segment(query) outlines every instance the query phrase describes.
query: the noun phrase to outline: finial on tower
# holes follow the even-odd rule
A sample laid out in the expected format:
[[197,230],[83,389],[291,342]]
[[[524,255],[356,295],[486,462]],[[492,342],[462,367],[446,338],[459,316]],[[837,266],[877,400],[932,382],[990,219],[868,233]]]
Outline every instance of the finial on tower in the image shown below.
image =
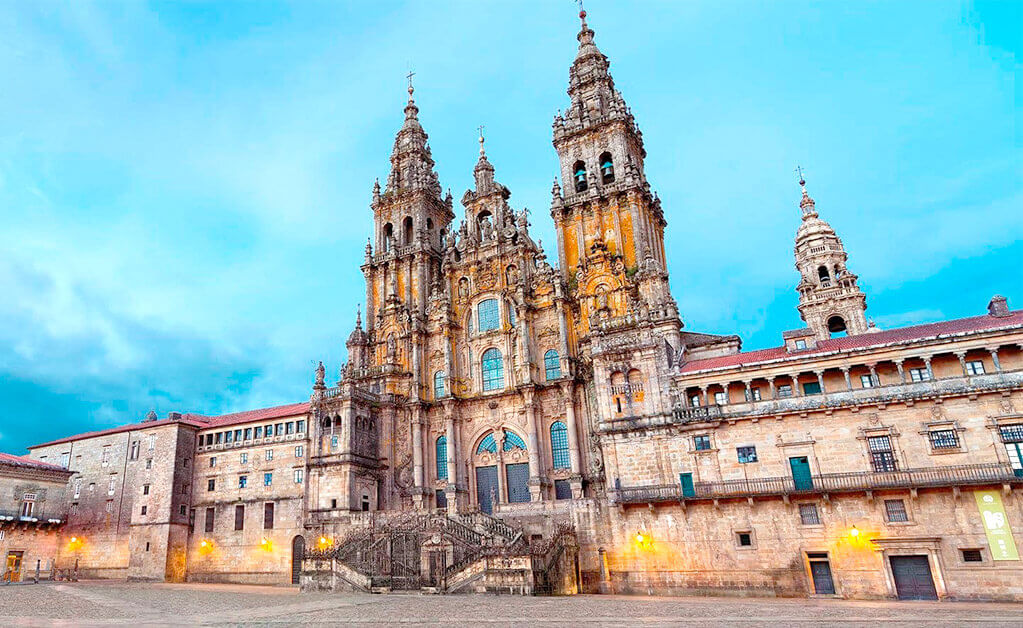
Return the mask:
[[409,101],[412,102],[413,98],[414,89],[413,82],[413,78],[415,73],[410,66],[408,75],[407,73],[408,87]]
[[479,134],[480,154],[481,158],[485,156],[484,145],[484,132],[485,126],[481,124],[478,128]]
[[801,186],[802,196],[800,203],[800,207],[802,211],[804,220],[808,218],[817,216],[815,209],[815,202],[809,195],[806,189],[806,183],[802,167],[797,165],[795,172],[797,172],[799,176],[799,185]]
[[587,30],[586,18],[587,14],[584,8],[583,4],[583,0],[577,0],[578,5],[580,10],[579,15],[580,21],[581,19],[581,24],[582,30]]
[[795,172],[797,172],[799,176],[799,182],[800,186],[805,188],[805,179],[803,175],[803,170],[801,166],[797,165]]
[[362,326],[361,315],[361,304],[357,304],[357,310],[356,329],[361,330]]

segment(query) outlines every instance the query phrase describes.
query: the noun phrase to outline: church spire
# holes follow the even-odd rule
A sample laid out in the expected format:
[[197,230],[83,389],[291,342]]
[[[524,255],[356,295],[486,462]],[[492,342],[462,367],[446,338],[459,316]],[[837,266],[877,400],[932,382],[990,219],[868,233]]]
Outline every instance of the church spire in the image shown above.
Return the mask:
[[414,100],[414,88],[412,80],[414,73],[410,71],[408,75],[408,100],[404,109],[405,119],[395,139],[391,157],[391,172],[387,179],[386,193],[391,194],[420,190],[424,190],[439,199],[441,192],[439,180],[434,170],[434,163],[428,143],[428,136],[418,120],[419,109]]
[[813,198],[807,192],[805,179],[801,168],[796,168],[800,175],[802,222],[796,233],[795,250],[795,265],[802,278],[797,288],[799,295],[799,311],[803,319],[819,339],[827,339],[835,335],[866,333],[869,329],[865,315],[866,305],[865,295],[858,286],[857,276],[846,269],[847,254],[842,242],[832,227],[818,216]]

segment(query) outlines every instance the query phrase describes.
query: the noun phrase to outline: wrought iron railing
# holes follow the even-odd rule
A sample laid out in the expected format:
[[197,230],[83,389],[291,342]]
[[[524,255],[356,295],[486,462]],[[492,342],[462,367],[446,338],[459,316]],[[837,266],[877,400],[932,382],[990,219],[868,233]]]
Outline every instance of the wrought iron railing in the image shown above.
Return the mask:
[[958,466],[943,466],[886,472],[853,472],[816,475],[798,482],[791,477],[773,477],[694,483],[691,490],[678,484],[619,488],[611,491],[611,499],[617,503],[651,503],[720,498],[865,491],[884,489],[963,486],[1005,483],[1023,483],[1023,477],[1017,476],[1009,465],[996,463]]

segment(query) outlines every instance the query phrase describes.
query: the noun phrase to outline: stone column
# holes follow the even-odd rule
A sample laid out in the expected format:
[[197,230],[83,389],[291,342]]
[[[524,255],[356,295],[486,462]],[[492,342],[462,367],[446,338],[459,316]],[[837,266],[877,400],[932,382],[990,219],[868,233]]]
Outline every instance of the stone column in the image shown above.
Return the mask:
[[991,356],[996,373],[1001,373],[1002,370],[998,356],[998,347],[994,348],[989,348],[988,350]]
[[903,364],[905,359],[895,359],[894,362],[898,371],[901,383],[904,384],[906,383],[906,378],[904,369]]
[[876,363],[867,364],[870,371],[870,378],[873,386],[878,387],[880,386],[879,378],[876,371]]
[[792,381],[792,389],[794,397],[802,397],[803,395],[799,385],[799,374],[798,373],[794,374],[789,374]]
[[965,352],[959,351],[954,353],[959,361],[962,371],[964,377],[969,375],[966,364],[965,357]]
[[744,391],[745,397],[745,402],[749,402],[753,401],[752,395],[751,384],[751,380],[744,380],[745,392]]
[[815,372],[820,389],[820,392],[822,395],[826,393],[824,384],[823,375],[823,371],[819,370]]
[[575,387],[574,382],[570,381],[562,384],[562,391],[565,398],[566,423],[569,449],[570,464],[570,468],[573,475],[578,475],[580,472],[580,457],[575,406],[574,389]]
[[708,389],[708,385],[700,385],[701,395],[701,402],[704,407],[709,406]]
[[530,501],[536,502],[542,499],[541,483],[541,466],[539,452],[539,442],[536,418],[536,410],[534,402],[534,391],[528,387],[523,390],[523,396],[527,422],[528,461],[530,468],[529,486],[530,496]]
[[769,398],[773,400],[777,398],[776,395],[775,376],[768,377],[769,391]]
[[841,368],[845,381],[847,388],[847,390],[852,391],[852,387],[850,373],[850,367],[846,366]]
[[921,358],[923,359],[928,376],[928,381],[933,381],[934,379],[932,368],[931,364],[933,356],[928,355]]
[[458,512],[458,500],[457,496],[458,476],[457,464],[458,456],[458,444],[455,426],[453,403],[449,401],[444,405],[444,409],[446,421],[447,461],[448,482],[445,488],[449,513],[454,514]]
[[421,411],[418,405],[414,407],[412,425],[413,449],[414,492],[413,499],[418,509],[423,507],[424,468],[423,461],[423,431]]

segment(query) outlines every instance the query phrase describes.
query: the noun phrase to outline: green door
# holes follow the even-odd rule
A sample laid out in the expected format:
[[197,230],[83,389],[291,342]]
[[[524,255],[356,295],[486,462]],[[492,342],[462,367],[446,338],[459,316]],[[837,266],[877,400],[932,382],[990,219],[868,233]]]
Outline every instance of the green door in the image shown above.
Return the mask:
[[682,496],[685,498],[691,498],[695,497],[695,491],[692,473],[680,473],[680,481],[682,489]]
[[808,491],[813,489],[813,483],[807,457],[791,457],[789,460],[795,488],[798,491]]

